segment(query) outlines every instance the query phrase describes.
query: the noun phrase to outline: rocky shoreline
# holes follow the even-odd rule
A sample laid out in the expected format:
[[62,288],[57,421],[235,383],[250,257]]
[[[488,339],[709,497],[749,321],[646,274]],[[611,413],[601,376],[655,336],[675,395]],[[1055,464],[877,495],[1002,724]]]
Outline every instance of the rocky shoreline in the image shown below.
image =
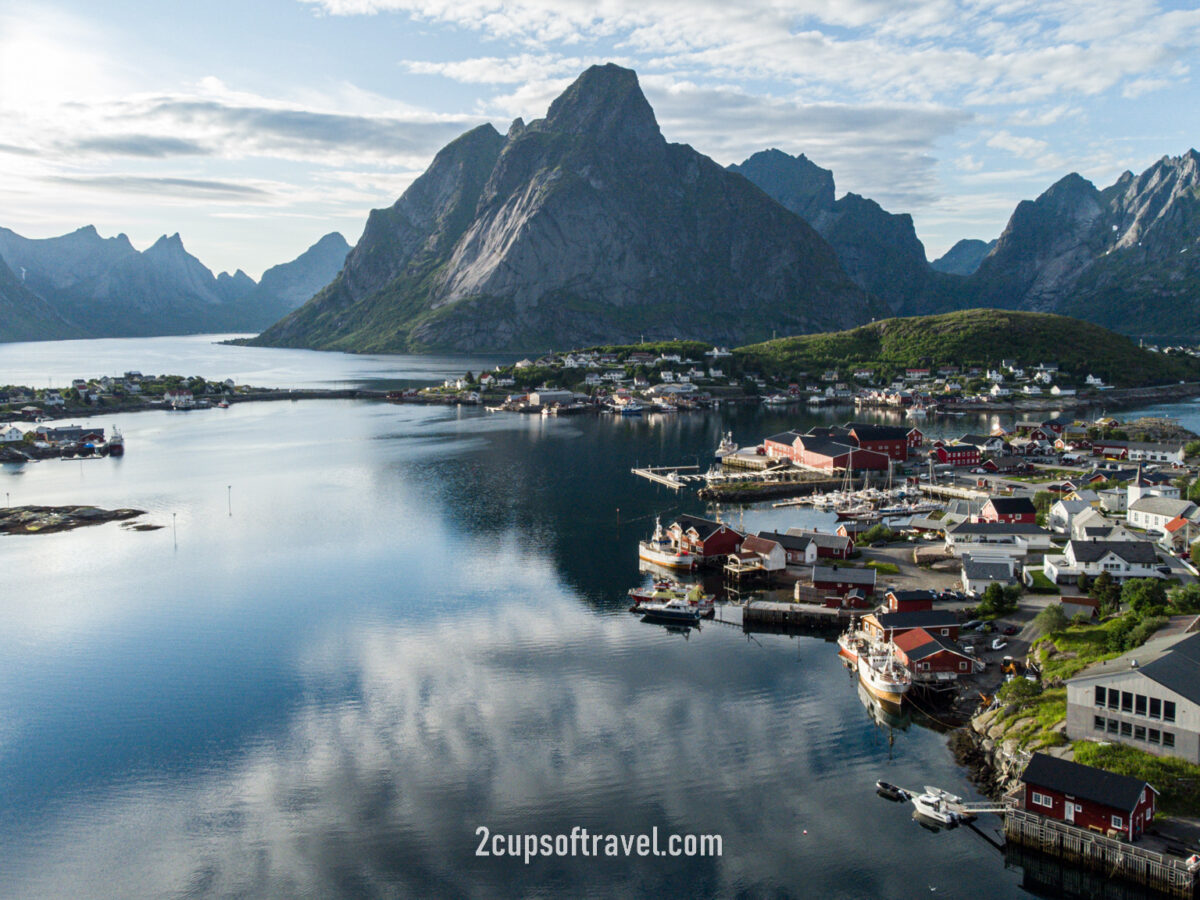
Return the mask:
[[[0,508],[0,534],[40,534],[60,532],[113,521],[128,521],[146,514],[144,510],[126,508],[113,510],[108,510],[92,506],[24,506]],[[151,530],[162,527],[148,524],[129,525],[133,530]]]
[[[1020,715],[1006,716],[1004,706],[976,714],[963,726],[951,734],[948,744],[958,763],[967,769],[971,780],[986,797],[998,799],[1019,787],[1021,775],[1032,754],[1023,748],[1013,735],[1020,733],[1034,720]],[[1070,760],[1073,755],[1070,742],[1036,747],[1038,752]]]

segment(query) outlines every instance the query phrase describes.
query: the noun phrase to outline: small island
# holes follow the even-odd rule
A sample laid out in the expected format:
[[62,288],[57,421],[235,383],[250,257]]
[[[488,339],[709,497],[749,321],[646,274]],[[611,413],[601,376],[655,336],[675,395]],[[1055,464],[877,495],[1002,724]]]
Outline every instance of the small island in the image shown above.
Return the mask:
[[[113,521],[128,521],[146,514],[144,510],[126,508],[110,510],[92,506],[21,506],[0,508],[0,534],[42,534],[60,532]],[[152,530],[162,527],[146,524],[132,526],[136,530]]]

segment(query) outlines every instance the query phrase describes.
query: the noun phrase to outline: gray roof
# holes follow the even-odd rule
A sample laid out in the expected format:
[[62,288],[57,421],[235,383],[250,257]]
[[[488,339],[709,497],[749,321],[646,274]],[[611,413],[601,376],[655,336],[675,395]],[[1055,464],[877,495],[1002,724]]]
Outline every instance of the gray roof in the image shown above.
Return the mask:
[[1200,703],[1200,632],[1178,641],[1166,654],[1140,668],[1142,674],[1154,681],[1194,702]]
[[1157,560],[1157,554],[1152,543],[1145,541],[1112,541],[1096,540],[1094,541],[1070,541],[1069,546],[1076,562],[1097,562],[1110,552],[1129,563],[1153,565]]
[[1013,581],[1013,570],[1011,565],[1006,562],[989,561],[972,559],[968,556],[963,558],[962,567],[964,575],[970,580],[985,579],[995,581]]
[[961,535],[978,534],[983,535],[1000,534],[1045,535],[1050,534],[1046,529],[1034,523],[1015,523],[989,522],[975,523],[963,522],[949,528],[947,534]]
[[1035,753],[1026,768],[1022,778],[1023,783],[1049,788],[1080,799],[1084,799],[1126,812],[1132,811],[1141,799],[1147,784],[1144,780],[1109,772],[1104,770],[1040,753]]
[[760,531],[757,537],[777,543],[786,550],[796,552],[805,550],[812,541],[812,534],[783,534],[774,532]]
[[874,586],[876,579],[876,570],[872,568],[861,569],[849,567],[813,566],[813,582],[831,582],[847,584],[861,584]]
[[945,627],[957,625],[958,621],[956,614],[949,610],[922,610],[924,611],[896,612],[877,614],[876,619],[884,629],[895,629]]
[[1151,496],[1140,498],[1130,505],[1129,510],[1173,517],[1188,515],[1197,508],[1191,501],[1162,497]]
[[853,543],[851,538],[837,534],[806,530],[798,528],[789,528],[786,534],[799,537],[806,537],[819,547],[839,549],[844,549],[848,542]]

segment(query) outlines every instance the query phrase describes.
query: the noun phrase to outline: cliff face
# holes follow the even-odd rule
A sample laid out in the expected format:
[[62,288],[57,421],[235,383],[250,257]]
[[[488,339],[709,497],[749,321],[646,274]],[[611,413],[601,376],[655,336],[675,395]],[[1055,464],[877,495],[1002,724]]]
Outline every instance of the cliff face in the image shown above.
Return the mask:
[[917,237],[911,215],[889,213],[872,200],[850,193],[836,201],[833,173],[814,164],[803,155],[794,157],[775,149],[759,152],[729,170],[744,176],[785,207],[803,218],[832,246],[842,266],[856,284],[884,300],[893,312],[907,312],[926,306],[921,300],[941,277],[928,266],[923,245]]
[[1172,337],[1200,335],[1200,154],[1191,149],[1181,157],[1164,157],[1137,177],[1127,171],[1113,185],[1101,190],[1076,174],[1065,177],[1035,200],[1019,204],[997,245],[969,280],[969,303],[1049,310],[1093,321],[1129,333]]
[[339,278],[311,302],[259,336],[262,344],[358,350],[521,350],[656,338],[692,337],[734,343],[772,335],[844,327],[881,313],[881,305],[847,278],[831,249],[810,227],[748,183],[686,146],[666,143],[632,71],[609,65],[590,68],[552,104],[544,120],[513,123],[506,137],[484,125],[442,149],[430,167],[389,210],[375,210]]
[[45,301],[28,290],[20,279],[0,257],[0,342],[25,341],[74,338],[82,336],[80,332],[60,317]]
[[987,242],[976,239],[963,239],[958,241],[941,257],[931,262],[930,266],[935,270],[945,274],[967,276],[974,273],[987,255],[996,246],[997,240]]

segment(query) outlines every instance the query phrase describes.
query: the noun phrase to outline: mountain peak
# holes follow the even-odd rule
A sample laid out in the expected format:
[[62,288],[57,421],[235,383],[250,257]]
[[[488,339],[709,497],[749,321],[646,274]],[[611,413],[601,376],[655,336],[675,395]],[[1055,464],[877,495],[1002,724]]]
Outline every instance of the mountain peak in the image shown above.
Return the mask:
[[663,141],[652,109],[641,90],[636,73],[632,70],[610,63],[589,67],[551,104],[543,126],[552,131],[596,136],[609,135],[623,142]]

